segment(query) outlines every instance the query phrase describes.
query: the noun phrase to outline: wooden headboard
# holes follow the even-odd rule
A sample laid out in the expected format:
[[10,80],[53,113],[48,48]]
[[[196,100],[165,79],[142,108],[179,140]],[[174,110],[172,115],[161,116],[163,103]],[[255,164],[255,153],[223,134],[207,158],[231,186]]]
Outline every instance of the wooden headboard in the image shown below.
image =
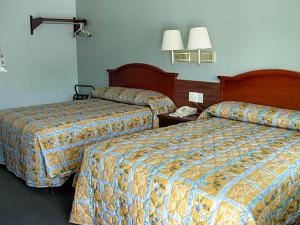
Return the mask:
[[162,70],[154,66],[146,64],[134,63],[136,64],[129,64],[125,65],[113,70],[108,70],[109,76],[109,86],[113,86],[133,88],[144,89],[155,91],[162,93],[169,97],[175,102],[175,96],[176,92],[175,87],[178,74],[176,73],[169,73]]
[[300,73],[292,71],[284,70],[259,70],[255,71],[249,72],[233,77],[219,76],[221,82],[220,89],[220,95],[221,101],[239,101],[271,106],[276,107],[289,109],[300,110]]

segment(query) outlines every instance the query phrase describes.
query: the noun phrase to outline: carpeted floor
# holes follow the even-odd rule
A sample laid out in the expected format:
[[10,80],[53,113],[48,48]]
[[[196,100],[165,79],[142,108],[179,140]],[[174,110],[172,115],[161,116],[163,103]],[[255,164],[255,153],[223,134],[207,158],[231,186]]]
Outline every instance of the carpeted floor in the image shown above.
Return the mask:
[[22,180],[16,177],[5,169],[1,164],[0,169],[0,225],[71,225],[68,222],[69,216],[71,209],[74,190],[71,186],[71,181],[62,187],[55,189],[55,194],[50,194],[48,189],[37,189],[28,187]]

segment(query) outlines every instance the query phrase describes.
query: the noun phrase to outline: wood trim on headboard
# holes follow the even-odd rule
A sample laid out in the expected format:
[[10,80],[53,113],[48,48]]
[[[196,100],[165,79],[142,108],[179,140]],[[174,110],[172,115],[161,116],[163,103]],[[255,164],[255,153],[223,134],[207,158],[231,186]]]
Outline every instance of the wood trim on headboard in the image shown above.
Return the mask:
[[109,86],[113,86],[133,88],[144,89],[155,91],[162,93],[169,97],[175,102],[176,88],[176,81],[178,74],[176,73],[170,73],[166,72],[159,68],[148,64],[135,63],[133,64],[129,64],[125,65],[113,70],[107,70],[109,74]]
[[300,73],[292,71],[284,70],[271,69],[267,70],[258,70],[245,73],[239,75],[234,77],[219,76],[221,83],[220,97],[222,101],[239,101],[271,106],[281,108],[291,109],[296,110],[300,110]]

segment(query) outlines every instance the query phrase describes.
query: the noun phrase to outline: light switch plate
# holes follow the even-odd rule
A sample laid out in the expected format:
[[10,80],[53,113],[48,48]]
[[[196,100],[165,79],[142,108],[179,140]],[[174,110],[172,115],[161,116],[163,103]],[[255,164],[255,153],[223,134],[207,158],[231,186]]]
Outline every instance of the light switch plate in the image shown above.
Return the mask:
[[0,50],[0,72],[7,72],[7,68],[6,61],[4,53],[3,54]]
[[199,103],[203,103],[204,101],[204,97],[203,93],[193,92],[189,92],[189,101],[192,102]]

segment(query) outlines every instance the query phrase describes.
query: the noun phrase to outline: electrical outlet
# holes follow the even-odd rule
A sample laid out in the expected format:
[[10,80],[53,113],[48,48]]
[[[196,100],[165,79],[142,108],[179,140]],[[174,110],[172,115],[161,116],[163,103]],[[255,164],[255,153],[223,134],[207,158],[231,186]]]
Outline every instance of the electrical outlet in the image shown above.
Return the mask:
[[203,103],[204,101],[204,97],[203,93],[191,92],[189,92],[189,101],[192,102],[199,103]]

